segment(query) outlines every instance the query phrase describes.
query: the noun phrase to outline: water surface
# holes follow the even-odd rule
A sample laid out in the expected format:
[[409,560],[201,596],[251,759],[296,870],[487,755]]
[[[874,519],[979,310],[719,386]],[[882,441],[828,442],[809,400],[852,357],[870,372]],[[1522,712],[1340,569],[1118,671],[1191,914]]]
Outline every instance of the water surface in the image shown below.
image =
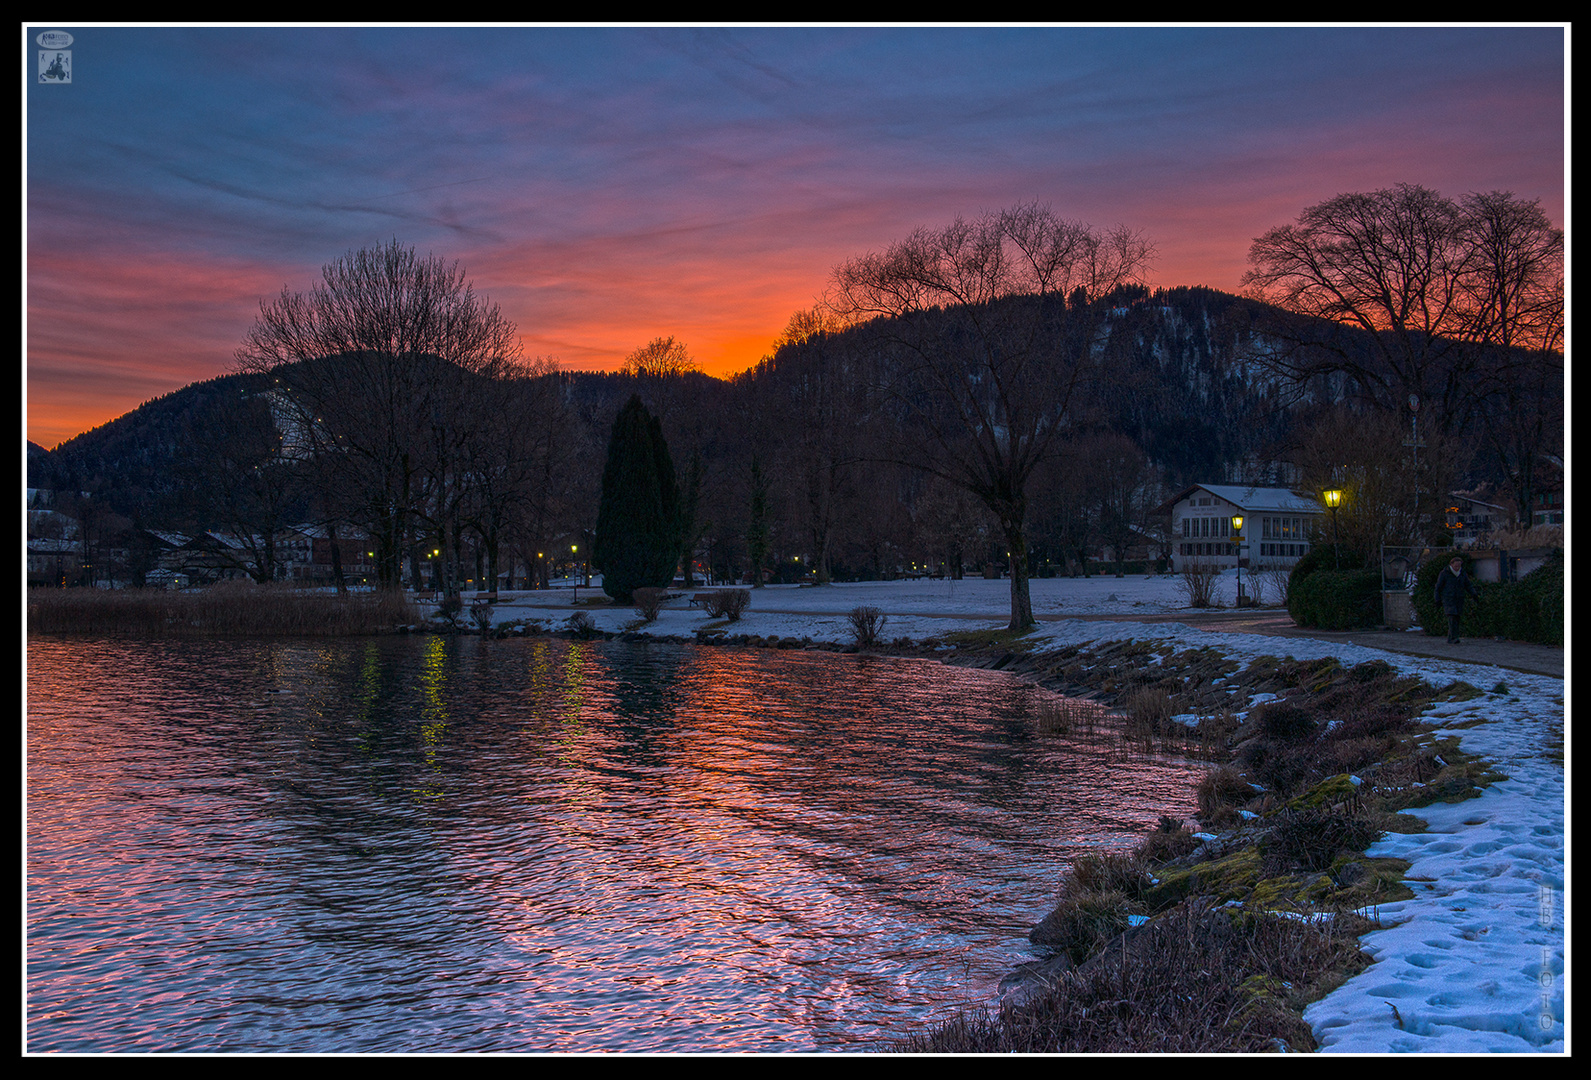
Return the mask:
[[31,638],[28,647],[28,1047],[29,1051],[435,1052],[871,1050],[966,1002],[988,1000],[1002,974],[1027,957],[1026,934],[1050,907],[1062,869],[1080,851],[1127,848],[1164,813],[1191,814],[1196,763],[1123,750],[1114,739],[1039,735],[1031,718],[1048,693],[1011,677],[916,660],[675,645],[389,637],[325,642],[139,642]]

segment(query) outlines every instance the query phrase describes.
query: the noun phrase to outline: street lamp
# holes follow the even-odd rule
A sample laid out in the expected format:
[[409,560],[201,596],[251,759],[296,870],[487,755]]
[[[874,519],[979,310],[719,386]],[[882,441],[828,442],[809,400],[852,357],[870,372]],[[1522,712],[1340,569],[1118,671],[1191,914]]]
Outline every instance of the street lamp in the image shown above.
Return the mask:
[[1241,576],[1241,545],[1242,541],[1241,530],[1244,518],[1240,515],[1233,515],[1231,519],[1232,532],[1237,552],[1237,586],[1236,607],[1244,606]]
[[1338,546],[1337,509],[1342,499],[1343,494],[1342,490],[1332,489],[1323,492],[1324,501],[1332,513],[1333,527],[1334,569],[1340,569],[1340,550]]
[[578,605],[579,572],[578,544],[571,544],[571,554],[573,566],[572,565],[571,576],[573,584],[573,602]]

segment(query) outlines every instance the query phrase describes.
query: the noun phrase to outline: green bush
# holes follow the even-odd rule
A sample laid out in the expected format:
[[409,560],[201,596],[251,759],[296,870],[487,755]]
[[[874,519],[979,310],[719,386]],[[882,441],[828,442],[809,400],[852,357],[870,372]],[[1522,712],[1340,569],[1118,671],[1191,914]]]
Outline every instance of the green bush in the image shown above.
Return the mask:
[[1564,584],[1564,558],[1560,551],[1549,561],[1529,574],[1514,587],[1514,601],[1508,612],[1504,634],[1512,639],[1562,647],[1564,622],[1563,602]]
[[1375,626],[1381,623],[1381,574],[1370,569],[1334,570],[1318,569],[1299,580],[1296,572],[1289,582],[1287,607],[1290,615],[1298,626],[1329,630],[1344,630]]
[[1294,566],[1289,576],[1289,588],[1318,571],[1341,571],[1371,568],[1372,563],[1364,554],[1345,545],[1321,542],[1314,545]]
[[[1561,552],[1517,583],[1474,582],[1477,596],[1466,600],[1460,633],[1470,637],[1498,637],[1562,647],[1563,637],[1563,557]],[[1434,598],[1435,580],[1447,563],[1445,559],[1432,559],[1420,568],[1413,602],[1420,624],[1428,634],[1446,634],[1446,617]],[[1460,552],[1468,574],[1469,558]]]

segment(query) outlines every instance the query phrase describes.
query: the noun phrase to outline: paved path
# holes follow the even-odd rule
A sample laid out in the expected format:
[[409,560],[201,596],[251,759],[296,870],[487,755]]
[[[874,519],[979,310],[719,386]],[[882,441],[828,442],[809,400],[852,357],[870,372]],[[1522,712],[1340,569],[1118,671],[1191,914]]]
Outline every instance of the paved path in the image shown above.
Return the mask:
[[[1368,630],[1336,632],[1299,628],[1283,610],[1263,609],[1256,611],[1221,611],[1144,614],[1111,614],[1086,615],[1036,614],[1038,621],[1074,620],[1115,622],[1180,623],[1191,628],[1214,632],[1255,634],[1339,642],[1406,654],[1466,662],[1564,678],[1564,649],[1515,641],[1470,638],[1457,645],[1449,645],[1444,637],[1428,635],[1422,631]],[[976,614],[910,610],[898,613],[915,617],[938,617],[967,620],[979,618]],[[845,611],[758,609],[774,614],[844,616]],[[1004,620],[1004,614],[990,613],[990,619]]]

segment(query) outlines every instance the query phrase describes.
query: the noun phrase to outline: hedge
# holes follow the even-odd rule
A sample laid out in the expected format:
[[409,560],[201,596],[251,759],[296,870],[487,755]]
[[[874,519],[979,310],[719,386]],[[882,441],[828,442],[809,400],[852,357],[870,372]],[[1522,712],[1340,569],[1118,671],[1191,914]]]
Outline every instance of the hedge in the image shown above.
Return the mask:
[[1346,630],[1380,625],[1383,616],[1380,595],[1381,577],[1379,571],[1370,567],[1364,555],[1346,546],[1324,543],[1313,546],[1295,565],[1288,579],[1287,608],[1296,625],[1303,627],[1332,630]]
[[[1460,631],[1462,635],[1472,637],[1497,637],[1562,647],[1564,626],[1563,585],[1564,559],[1561,551],[1518,582],[1473,582],[1477,595],[1466,601]],[[1434,597],[1435,580],[1450,560],[1443,558],[1430,560],[1419,571],[1413,602],[1420,624],[1428,635],[1446,634],[1446,617]],[[1460,553],[1468,573],[1469,558]]]
[[1290,615],[1298,626],[1329,630],[1346,630],[1377,626],[1382,622],[1381,576],[1378,570],[1353,569],[1349,570],[1318,570],[1299,581],[1290,579],[1287,606]]

